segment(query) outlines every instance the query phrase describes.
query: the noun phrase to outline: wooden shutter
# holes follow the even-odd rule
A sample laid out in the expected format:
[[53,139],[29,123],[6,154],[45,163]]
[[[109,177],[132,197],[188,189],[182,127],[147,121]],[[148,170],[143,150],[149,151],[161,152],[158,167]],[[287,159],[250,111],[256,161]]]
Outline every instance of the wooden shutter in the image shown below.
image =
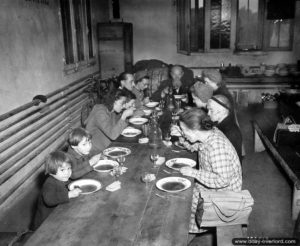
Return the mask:
[[177,52],[183,54],[190,55],[190,0],[177,0]]

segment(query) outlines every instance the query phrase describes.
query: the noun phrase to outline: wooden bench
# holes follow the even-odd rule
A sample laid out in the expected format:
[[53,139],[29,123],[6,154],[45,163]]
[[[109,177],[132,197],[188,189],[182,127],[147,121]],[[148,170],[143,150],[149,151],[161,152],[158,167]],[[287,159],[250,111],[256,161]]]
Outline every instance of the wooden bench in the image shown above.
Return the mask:
[[43,165],[45,157],[51,152],[60,148],[65,144],[66,137],[71,129],[81,125],[80,120],[82,106],[87,103],[89,99],[87,93],[83,93],[94,81],[92,78],[98,74],[92,74],[51,93],[46,95],[47,103],[42,103],[37,99],[0,116],[0,221],[2,222],[0,226],[0,232],[19,232],[28,229],[30,224],[30,220],[34,212],[36,199],[41,185],[41,177],[43,177]]

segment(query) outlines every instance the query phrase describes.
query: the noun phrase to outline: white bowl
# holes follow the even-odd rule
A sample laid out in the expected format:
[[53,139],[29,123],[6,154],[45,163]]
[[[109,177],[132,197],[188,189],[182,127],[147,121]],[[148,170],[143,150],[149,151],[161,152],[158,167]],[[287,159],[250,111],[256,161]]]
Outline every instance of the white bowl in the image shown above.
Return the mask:
[[146,106],[150,108],[156,107],[159,103],[160,102],[156,102],[152,101],[154,102],[150,102],[145,105]]
[[148,123],[148,119],[140,117],[133,117],[135,118],[131,118],[130,117],[129,122],[136,125],[141,125],[146,123],[147,121]]
[[185,96],[183,95],[174,95],[174,98],[177,99],[181,99]]

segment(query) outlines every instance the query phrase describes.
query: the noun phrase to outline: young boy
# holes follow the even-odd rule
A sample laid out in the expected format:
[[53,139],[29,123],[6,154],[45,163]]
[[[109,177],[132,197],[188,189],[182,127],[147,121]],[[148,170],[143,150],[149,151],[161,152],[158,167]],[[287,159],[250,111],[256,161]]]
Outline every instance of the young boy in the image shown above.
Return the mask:
[[92,166],[96,164],[100,159],[101,158],[101,154],[96,155],[92,157],[90,157],[90,153],[92,146],[91,140],[91,136],[85,129],[81,128],[74,128],[69,135],[68,141],[69,145],[68,154],[69,154],[72,161],[72,172],[71,179],[76,179],[81,177],[94,169]]
[[81,190],[77,188],[69,191],[67,187],[68,183],[70,177],[72,172],[71,167],[71,160],[65,152],[57,151],[50,154],[47,159],[45,165],[45,174],[49,175],[43,185],[41,194],[38,199],[38,203],[33,226],[33,230],[37,229],[40,225],[48,216],[57,205],[64,203],[69,202],[70,198],[74,198],[79,196]]

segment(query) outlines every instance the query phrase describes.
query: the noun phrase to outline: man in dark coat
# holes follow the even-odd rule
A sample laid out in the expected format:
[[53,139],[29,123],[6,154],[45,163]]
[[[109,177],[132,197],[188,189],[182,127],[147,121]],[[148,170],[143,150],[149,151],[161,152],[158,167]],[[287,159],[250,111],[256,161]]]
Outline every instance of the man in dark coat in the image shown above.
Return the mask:
[[194,83],[193,76],[190,77],[192,78],[187,79],[184,75],[184,70],[182,66],[178,65],[173,65],[170,71],[170,77],[172,78],[162,81],[157,90],[152,94],[151,99],[151,100],[156,101],[160,101],[161,98],[165,97],[168,93],[169,87],[173,87],[173,94],[176,95],[188,94],[190,88],[193,84]]

